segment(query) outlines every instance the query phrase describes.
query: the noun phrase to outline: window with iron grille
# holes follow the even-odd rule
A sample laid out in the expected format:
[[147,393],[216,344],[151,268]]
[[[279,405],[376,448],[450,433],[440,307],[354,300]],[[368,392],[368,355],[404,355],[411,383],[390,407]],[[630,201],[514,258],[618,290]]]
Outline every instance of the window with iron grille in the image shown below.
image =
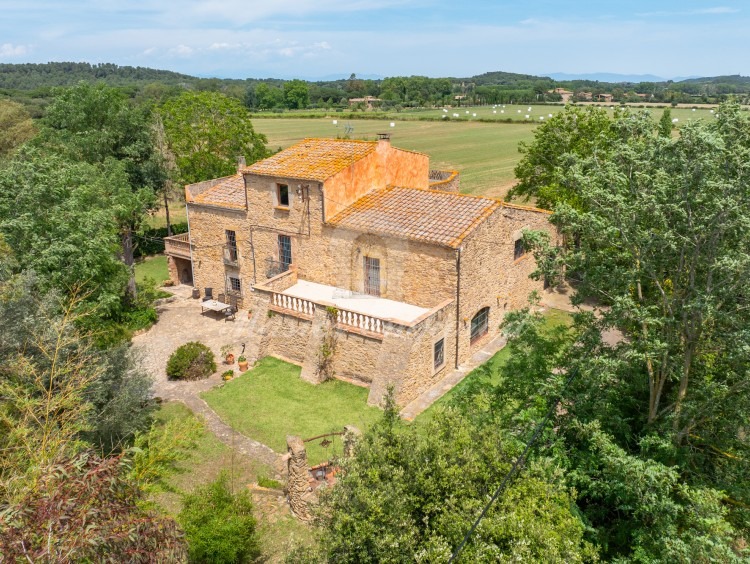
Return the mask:
[[364,281],[364,293],[369,295],[380,296],[380,259],[365,256],[363,259]]
[[236,232],[232,230],[225,230],[227,254],[227,258],[232,261],[238,261],[238,254],[236,236]]
[[229,284],[229,291],[235,294],[241,295],[241,281],[238,277],[228,276]]
[[434,369],[437,370],[442,367],[445,361],[444,350],[444,338],[442,338],[435,342],[433,349],[434,365]]
[[278,243],[279,261],[284,272],[287,271],[292,262],[292,249],[290,236],[284,235],[278,235]]
[[280,207],[289,207],[290,203],[289,193],[289,189],[288,185],[282,184],[277,184],[277,205]]
[[488,323],[489,307],[486,307],[478,311],[471,321],[471,328],[470,339],[472,343],[481,337],[488,333]]
[[514,260],[521,258],[526,252],[525,246],[522,238],[518,238],[520,239],[515,240],[514,247]]

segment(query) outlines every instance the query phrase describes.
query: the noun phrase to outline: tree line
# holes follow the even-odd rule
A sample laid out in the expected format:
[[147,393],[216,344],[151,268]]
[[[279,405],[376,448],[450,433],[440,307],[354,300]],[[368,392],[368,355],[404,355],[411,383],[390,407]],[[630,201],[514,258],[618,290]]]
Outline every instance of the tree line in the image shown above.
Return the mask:
[[[0,64],[0,95],[22,103],[35,118],[43,116],[44,108],[51,100],[53,87],[74,85],[79,81],[101,81],[121,89],[129,98],[162,102],[167,98],[179,96],[184,90],[221,92],[242,102],[251,110],[283,110],[350,107],[349,99],[369,96],[378,99],[376,106],[388,110],[415,107],[520,103],[524,104],[561,102],[562,98],[554,89],[561,88],[571,91],[582,101],[590,94],[595,98],[600,94],[612,94],[614,102],[703,103],[719,103],[733,96],[745,101],[750,93],[750,79],[741,76],[713,77],[672,82],[610,83],[584,80],[556,81],[546,77],[503,72],[492,72],[467,78],[410,76],[375,79],[360,79],[353,73],[346,79],[323,81],[268,79],[203,79],[168,71],[108,64],[68,63],[48,63],[43,64]],[[366,109],[366,103],[355,104],[354,109]]]

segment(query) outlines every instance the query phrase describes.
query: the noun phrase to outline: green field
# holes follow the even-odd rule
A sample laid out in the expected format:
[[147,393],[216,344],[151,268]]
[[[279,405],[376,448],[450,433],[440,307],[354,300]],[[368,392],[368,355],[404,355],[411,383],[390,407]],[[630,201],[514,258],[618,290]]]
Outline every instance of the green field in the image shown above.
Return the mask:
[[[440,109],[405,111],[380,120],[361,119],[363,112],[330,112],[324,117],[269,117],[257,113],[252,120],[256,130],[266,135],[272,149],[285,148],[306,137],[343,137],[348,133],[354,139],[374,139],[378,132],[390,132],[394,146],[422,152],[430,155],[432,169],[457,169],[461,174],[461,192],[502,197],[515,181],[514,168],[521,158],[518,148],[519,142],[532,140],[535,126],[561,110],[563,106],[505,106],[489,106],[449,109],[447,113]],[[672,108],[672,117],[678,119],[678,125],[690,119],[711,118],[710,109]],[[663,108],[649,108],[656,119],[661,117]],[[498,120],[513,118],[514,123],[505,123]],[[290,112],[282,115],[289,116],[295,115]],[[481,120],[497,120],[493,123]],[[442,115],[450,116],[443,121]]]
[[[375,139],[376,133],[386,131],[391,133],[393,146],[427,153],[430,157],[430,167],[434,169],[457,169],[461,174],[461,188],[462,192],[498,196],[503,196],[514,180],[513,170],[520,157],[517,149],[519,141],[531,141],[533,124],[500,124],[473,122],[469,123],[429,121],[344,120],[340,118],[307,118],[253,119],[255,129],[267,135],[271,149],[284,148],[306,137],[329,137],[344,136],[347,123],[352,126],[351,138]],[[332,123],[333,119],[337,119],[337,126]]]

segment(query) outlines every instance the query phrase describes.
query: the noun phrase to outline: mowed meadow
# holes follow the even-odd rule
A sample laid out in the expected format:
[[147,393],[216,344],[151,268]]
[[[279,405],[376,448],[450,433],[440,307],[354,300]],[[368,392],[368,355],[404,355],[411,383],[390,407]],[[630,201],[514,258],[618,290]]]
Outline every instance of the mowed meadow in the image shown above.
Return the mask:
[[[562,106],[499,106],[452,108],[445,112],[440,109],[404,111],[390,114],[384,119],[361,119],[363,112],[320,112],[320,117],[292,117],[294,112],[286,112],[282,117],[260,114],[253,115],[253,124],[256,130],[266,135],[271,149],[285,148],[307,137],[349,137],[355,139],[374,139],[377,133],[389,132],[394,146],[429,154],[432,169],[455,169],[461,173],[461,190],[466,193],[502,197],[515,182],[514,168],[521,158],[518,148],[520,142],[533,140],[533,130],[546,119],[562,110]],[[690,108],[675,108],[671,110],[678,126],[690,119],[713,118],[712,108],[702,107],[694,111]],[[649,108],[656,120],[662,116],[663,108]],[[311,116],[311,111],[304,111],[305,116]],[[502,120],[512,119],[510,124]]]
[[[514,168],[519,160],[518,143],[532,140],[534,126],[530,124],[498,124],[475,122],[465,122],[360,120],[341,118],[297,118],[261,119],[256,117],[253,121],[255,129],[268,137],[269,145],[272,149],[285,148],[306,137],[336,137],[345,135],[347,126],[351,127],[349,136],[354,139],[374,139],[378,132],[390,132],[392,144],[397,147],[426,153],[430,158],[430,168],[435,169],[455,169],[461,173],[461,192],[501,197],[514,182]],[[333,126],[332,119],[339,121]]]

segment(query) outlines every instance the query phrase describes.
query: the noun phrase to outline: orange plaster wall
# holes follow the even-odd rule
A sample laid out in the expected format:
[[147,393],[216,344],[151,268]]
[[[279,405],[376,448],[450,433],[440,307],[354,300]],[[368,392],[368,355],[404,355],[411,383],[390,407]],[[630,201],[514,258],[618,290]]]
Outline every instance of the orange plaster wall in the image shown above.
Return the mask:
[[387,142],[379,142],[376,150],[338,174],[328,179],[324,184],[325,204],[325,220],[330,219],[370,191],[381,189],[389,185],[422,188],[427,188],[429,183],[429,160],[427,156],[394,148]]

